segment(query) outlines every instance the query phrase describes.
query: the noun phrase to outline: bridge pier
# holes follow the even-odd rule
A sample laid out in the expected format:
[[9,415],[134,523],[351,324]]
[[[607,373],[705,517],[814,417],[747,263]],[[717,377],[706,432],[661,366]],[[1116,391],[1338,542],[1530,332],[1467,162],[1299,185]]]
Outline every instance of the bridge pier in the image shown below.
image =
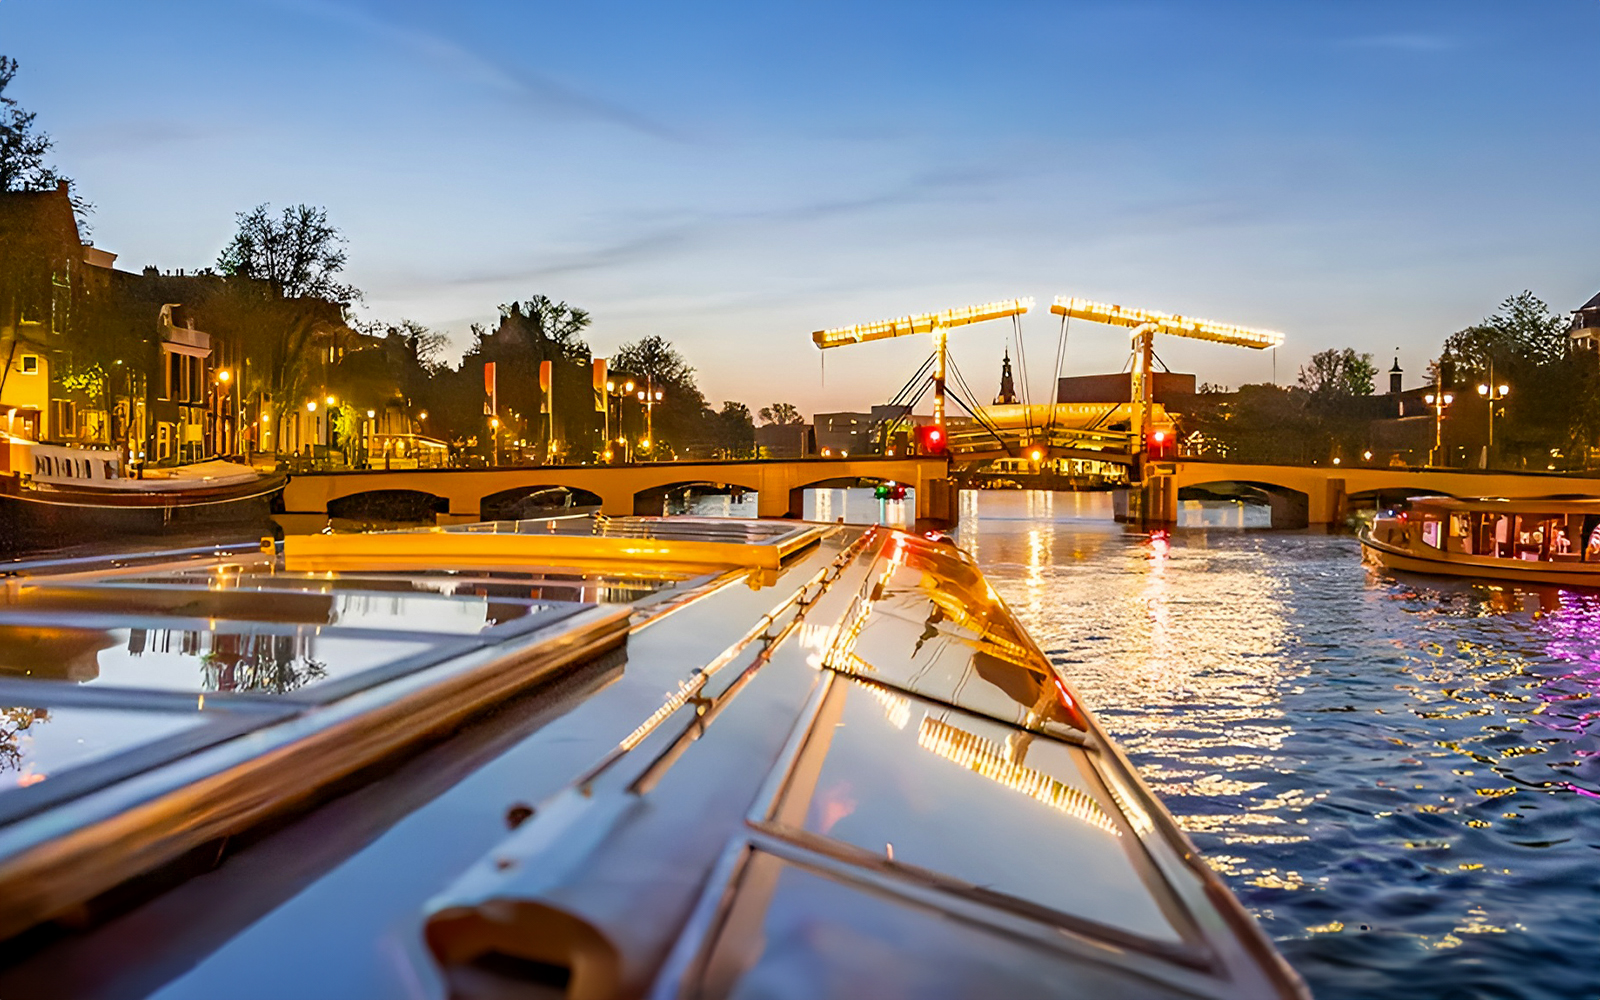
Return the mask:
[[1142,484],[1116,490],[1113,497],[1113,510],[1115,520],[1144,527],[1157,527],[1174,526],[1177,522],[1177,487],[1173,475],[1153,475]]

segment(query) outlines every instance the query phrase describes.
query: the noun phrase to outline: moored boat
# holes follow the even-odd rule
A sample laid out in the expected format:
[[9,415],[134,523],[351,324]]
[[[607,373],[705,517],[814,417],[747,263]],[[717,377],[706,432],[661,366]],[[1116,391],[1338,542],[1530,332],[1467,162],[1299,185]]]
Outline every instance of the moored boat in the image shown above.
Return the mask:
[[1437,496],[1411,498],[1406,509],[1382,513],[1359,535],[1365,558],[1391,570],[1451,576],[1484,578],[1543,585],[1600,587],[1600,499],[1576,498],[1507,499],[1495,498],[1461,499]]
[[568,517],[407,532],[296,536],[258,548],[20,569],[0,595],[0,707],[0,797],[0,984],[0,997],[105,997],[708,997],[800,996],[1302,998],[1305,989],[964,553],[941,540],[880,528],[778,521]]
[[272,497],[283,488],[287,477],[234,462],[213,461],[172,468],[148,469],[129,477],[119,451],[43,444],[0,433],[0,548],[17,549],[55,546],[121,534],[154,534],[219,525],[264,522],[270,513]]

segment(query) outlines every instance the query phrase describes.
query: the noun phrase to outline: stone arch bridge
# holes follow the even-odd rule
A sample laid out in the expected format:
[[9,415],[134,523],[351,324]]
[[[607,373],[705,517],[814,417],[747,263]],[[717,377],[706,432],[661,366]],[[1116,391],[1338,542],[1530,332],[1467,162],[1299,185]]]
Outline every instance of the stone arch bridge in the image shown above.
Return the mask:
[[1263,465],[1190,459],[1152,463],[1146,486],[1139,492],[1146,520],[1176,523],[1180,494],[1185,490],[1227,494],[1231,487],[1247,487],[1265,494],[1271,503],[1274,527],[1300,527],[1341,522],[1350,508],[1382,498],[1439,494],[1458,497],[1538,498],[1556,496],[1600,496],[1600,477],[1591,475],[1368,466],[1307,466]]
[[894,481],[915,489],[916,518],[920,521],[948,521],[953,515],[947,460],[942,457],[865,458],[642,463],[616,466],[560,466],[319,472],[294,474],[282,494],[286,513],[325,514],[338,502],[377,494],[414,493],[432,501],[432,510],[457,516],[480,517],[486,499],[507,497],[553,486],[584,491],[599,497],[602,513],[614,516],[659,513],[664,492],[677,486],[706,485],[733,487],[757,493],[758,517],[801,517],[804,489],[853,485],[859,480]]

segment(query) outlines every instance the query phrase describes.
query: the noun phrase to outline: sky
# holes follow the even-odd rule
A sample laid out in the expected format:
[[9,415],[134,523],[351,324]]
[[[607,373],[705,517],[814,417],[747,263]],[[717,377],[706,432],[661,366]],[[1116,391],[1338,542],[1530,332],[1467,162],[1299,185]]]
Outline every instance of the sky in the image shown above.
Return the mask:
[[[1397,355],[1415,383],[1442,340],[1526,287],[1564,313],[1599,291],[1600,86],[1589,51],[1600,34],[1600,2],[1225,2],[839,2],[685,3],[297,0],[0,0],[0,52],[22,63],[9,91],[55,139],[54,163],[94,205],[92,238],[128,270],[212,265],[241,212],[263,203],[322,205],[348,238],[347,278],[364,291],[364,319],[417,321],[450,334],[458,351],[502,303],[542,294],[590,310],[594,353],[656,333],[683,352],[710,401],[794,402],[807,414],[887,402],[932,348],[921,336],[817,352],[812,330],[1005,298],[1033,296],[1038,306],[1020,324],[1034,399],[1046,398],[1061,328],[1047,308],[1054,295],[1072,295],[1283,331],[1286,342],[1274,355],[1170,338],[1156,347],[1166,364],[1218,384],[1291,380],[1310,354],[1330,346],[1372,353],[1383,371]],[[1016,351],[1010,322],[954,331],[951,354],[979,397],[996,392],[1001,350]],[[1128,353],[1123,331],[1076,321],[1067,332],[1065,374],[1121,370]]]

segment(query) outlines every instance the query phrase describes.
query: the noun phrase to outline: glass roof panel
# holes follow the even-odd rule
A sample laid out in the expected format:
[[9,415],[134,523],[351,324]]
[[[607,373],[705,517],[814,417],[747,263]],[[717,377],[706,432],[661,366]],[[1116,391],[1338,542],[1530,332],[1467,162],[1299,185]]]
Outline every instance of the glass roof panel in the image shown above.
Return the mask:
[[0,704],[0,796],[15,789],[32,787],[73,768],[121,754],[136,747],[200,727],[207,721],[201,712],[177,713],[82,707],[37,707]]
[[0,624],[0,677],[58,681],[152,690],[219,692],[289,693],[323,681],[339,679],[434,648],[432,643],[339,637],[313,629],[273,633],[244,630],[214,631],[167,628],[116,628],[101,630]]
[[1064,913],[1077,913],[1148,939],[1176,943],[1182,940],[1141,873],[1142,846],[1114,818],[1118,808],[1102,799],[1086,750],[877,686],[850,681],[836,689],[844,704],[834,717],[826,707],[816,726],[827,735],[826,758],[804,814],[804,828],[887,858]]

